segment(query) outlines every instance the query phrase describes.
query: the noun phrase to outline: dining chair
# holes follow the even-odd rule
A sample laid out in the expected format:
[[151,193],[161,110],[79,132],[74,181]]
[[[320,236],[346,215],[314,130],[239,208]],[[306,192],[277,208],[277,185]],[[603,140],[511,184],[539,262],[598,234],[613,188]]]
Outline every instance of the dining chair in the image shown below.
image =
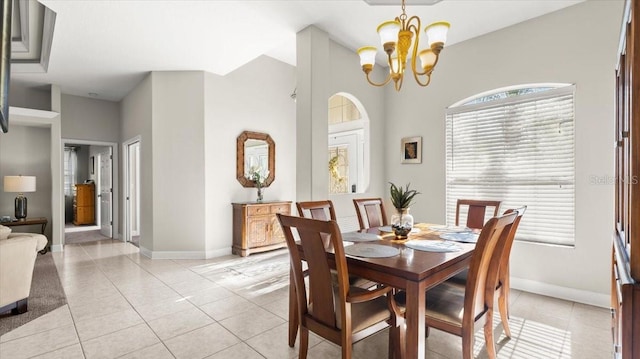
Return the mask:
[[336,216],[333,204],[331,200],[323,200],[319,201],[313,201],[297,202],[296,204],[298,211],[300,217],[310,218],[322,220],[336,220]]
[[[511,338],[509,323],[509,307],[510,279],[509,262],[511,250],[519,224],[525,211],[527,206],[514,209],[509,209],[503,213],[506,215],[515,212],[517,216],[511,228],[509,235],[506,240],[502,249],[502,253],[495,253],[496,256],[500,256],[500,261],[493,262],[499,264],[498,277],[495,288],[498,298],[499,311],[504,330],[507,337]],[[464,285],[468,276],[468,270],[449,279],[448,281]]]
[[[333,204],[331,200],[322,200],[320,201],[316,201],[296,202],[296,206],[300,217],[309,218],[320,220],[332,220],[337,221]],[[350,276],[349,278],[350,284],[365,289],[378,285],[377,283],[355,276]],[[323,238],[324,242],[328,244],[326,238]],[[325,234],[323,237],[327,237]]]
[[508,209],[504,214],[509,214],[515,212],[517,216],[513,224],[508,237],[505,242],[500,255],[500,260],[497,262],[499,266],[498,271],[498,277],[496,285],[496,290],[498,293],[498,301],[501,320],[503,324],[503,328],[507,337],[511,338],[511,334],[508,319],[509,321],[509,304],[510,282],[510,256],[511,250],[515,237],[518,228],[523,215],[526,210],[527,206],[525,206],[515,209]]
[[[342,359],[352,358],[352,347],[354,343],[391,326],[390,335],[399,335],[404,326],[397,325],[395,318],[389,308],[391,297],[386,295],[391,292],[391,287],[381,286],[371,291],[349,285],[347,264],[341,234],[337,224],[334,220],[326,221],[276,214],[283,230],[290,256],[291,270],[293,278],[300,329],[299,358],[305,359],[307,355],[309,332],[310,331],[342,347]],[[331,262],[335,262],[335,269],[337,273],[337,283],[332,282]],[[308,268],[308,281],[304,281],[303,260]],[[323,242],[323,237],[329,239],[330,244],[327,248]],[[307,292],[312,298],[307,299]]]
[[[428,290],[426,296],[425,320],[427,328],[427,335],[431,327],[462,337],[462,359],[473,359],[474,328],[477,322],[484,320],[484,333],[488,355],[490,359],[496,358],[496,353],[493,334],[493,316],[495,293],[495,285],[487,285],[487,283],[496,283],[501,256],[496,254],[501,254],[510,234],[518,213],[514,212],[497,217],[492,217],[484,226],[480,234],[470,262],[468,279],[465,284],[446,281]],[[397,316],[402,313],[405,292],[400,292],[395,296],[396,300],[392,302],[392,307]]]
[[384,226],[388,224],[387,216],[385,211],[383,202],[381,198],[361,198],[359,199],[353,199],[354,204],[358,218],[359,224],[361,230],[374,227]]
[[502,201],[490,200],[457,199],[455,225],[458,226],[460,225],[459,221],[462,207],[468,207],[466,219],[466,227],[474,229],[482,229],[484,224],[486,211],[488,207],[493,207],[494,209],[492,217],[496,217],[498,215],[501,202]]

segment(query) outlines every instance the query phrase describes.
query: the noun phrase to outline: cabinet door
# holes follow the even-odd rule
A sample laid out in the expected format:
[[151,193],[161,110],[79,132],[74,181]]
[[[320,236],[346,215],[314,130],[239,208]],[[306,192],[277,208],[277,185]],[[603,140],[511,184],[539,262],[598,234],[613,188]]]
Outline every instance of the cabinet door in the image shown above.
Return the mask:
[[262,246],[270,244],[270,237],[271,239],[270,231],[272,216],[257,216],[253,217],[249,217],[247,220],[247,235],[248,247],[250,248]]
[[[270,223],[271,229],[271,237],[270,244],[274,244],[281,243],[285,241],[285,237],[280,224],[276,216],[272,216],[271,225]],[[284,213],[287,214],[289,213]]]

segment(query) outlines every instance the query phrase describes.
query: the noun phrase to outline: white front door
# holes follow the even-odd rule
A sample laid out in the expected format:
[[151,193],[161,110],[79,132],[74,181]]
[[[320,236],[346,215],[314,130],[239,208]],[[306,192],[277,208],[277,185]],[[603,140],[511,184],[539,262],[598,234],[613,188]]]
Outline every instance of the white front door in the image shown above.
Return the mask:
[[110,238],[112,237],[112,153],[112,149],[109,147],[106,151],[100,154],[100,187],[99,191],[100,205],[100,214],[101,234]]

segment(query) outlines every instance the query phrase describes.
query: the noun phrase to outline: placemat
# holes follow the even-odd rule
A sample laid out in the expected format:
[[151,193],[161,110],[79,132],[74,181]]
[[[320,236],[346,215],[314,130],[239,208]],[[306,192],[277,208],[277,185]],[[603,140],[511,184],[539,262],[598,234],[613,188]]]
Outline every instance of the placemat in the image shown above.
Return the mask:
[[400,251],[394,247],[384,245],[365,243],[343,247],[346,254],[359,257],[372,258],[379,258],[390,257],[398,255]]
[[435,252],[452,252],[461,250],[461,247],[454,243],[450,242],[441,241],[425,240],[411,240],[404,243],[406,247],[411,248],[415,250]]
[[438,236],[442,239],[466,243],[476,243],[478,239],[479,235],[480,234],[470,233],[472,232],[468,232],[464,233],[444,233]]
[[457,233],[466,232],[470,232],[470,228],[463,226],[458,226],[438,225],[433,225],[429,227],[429,229],[440,232],[452,232]]
[[345,232],[347,233],[342,233],[342,237],[343,241],[360,242],[375,241],[383,239],[380,235],[373,233],[350,232]]

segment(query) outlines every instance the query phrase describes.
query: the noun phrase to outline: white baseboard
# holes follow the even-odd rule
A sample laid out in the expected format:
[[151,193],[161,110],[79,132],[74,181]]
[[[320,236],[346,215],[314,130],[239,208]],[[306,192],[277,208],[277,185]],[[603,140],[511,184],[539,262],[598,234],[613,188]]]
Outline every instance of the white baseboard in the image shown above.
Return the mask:
[[206,259],[210,259],[212,258],[224,256],[232,254],[231,248],[230,246],[228,247],[223,249],[211,250],[207,251],[206,254]]
[[601,307],[606,308],[610,308],[610,298],[609,294],[606,294],[559,286],[520,278],[511,277],[510,282],[511,288],[533,293],[557,298],[576,302]]
[[63,246],[61,245],[52,245],[51,248],[51,252],[63,252]]
[[223,256],[231,254],[231,248],[220,249],[216,250],[206,251],[152,251],[148,249],[141,246],[139,247],[140,253],[146,257],[153,259],[208,259],[216,257]]

